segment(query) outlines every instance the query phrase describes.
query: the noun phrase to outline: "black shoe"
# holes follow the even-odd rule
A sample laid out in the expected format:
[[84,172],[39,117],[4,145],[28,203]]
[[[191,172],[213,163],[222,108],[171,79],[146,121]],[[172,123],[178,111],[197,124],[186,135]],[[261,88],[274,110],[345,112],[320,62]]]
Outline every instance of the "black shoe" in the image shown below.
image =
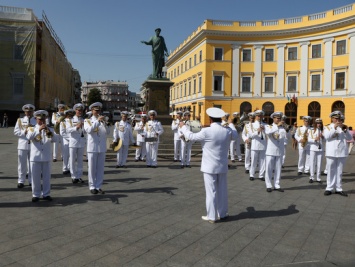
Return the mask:
[[250,170],[245,170],[245,174],[246,172],[248,175],[249,171]]
[[98,193],[102,194],[105,194],[105,192],[101,189],[100,190],[99,188]]
[[78,180],[78,183],[85,183],[85,181],[80,178],[76,180]]
[[29,183],[29,187],[32,187],[32,185],[33,184]]
[[72,183],[74,184],[78,183],[78,179],[72,179]]
[[267,188],[267,190],[266,191],[270,193],[271,191],[272,193],[272,189],[271,188]]
[[335,194],[338,194],[342,196],[347,197],[348,195],[348,194],[342,191],[336,191]]
[[232,163],[235,163],[236,161],[237,160],[232,160]]
[[54,199],[50,196],[45,196],[47,197],[43,197],[43,200],[51,201]]
[[94,189],[92,189],[90,190],[91,194],[98,194],[98,190]]
[[221,217],[220,220],[223,221],[224,221],[228,220],[229,216],[227,213],[225,217]]
[[150,168],[152,166],[148,165],[147,164],[147,168]]
[[183,169],[184,167],[184,165],[182,165],[179,167]]
[[327,174],[323,172],[320,174],[323,176],[327,176]]
[[331,195],[333,193],[330,191],[326,190],[324,193],[325,196]]
[[302,175],[302,172],[298,172],[298,175]]
[[316,181],[317,183],[322,184],[322,181]]
[[119,164],[118,166],[117,164],[115,168],[120,168]]
[[53,159],[53,162],[57,162],[57,159]]
[[284,165],[282,165],[282,168],[284,168]]
[[32,202],[38,202],[39,200],[39,198],[37,197],[32,197]]
[[177,162],[179,160],[174,160],[174,162]]
[[135,162],[138,162],[139,160],[140,159],[135,159]]
[[153,168],[157,168],[157,166],[150,166]]
[[126,165],[122,165],[121,168],[127,168]]
[[262,181],[265,181],[265,178],[263,177],[259,179]]
[[311,179],[310,178],[309,183],[313,183],[313,180]]
[[189,165],[185,165],[185,167],[190,168],[192,167]]
[[275,191],[284,192],[284,190],[280,188],[276,189],[277,188],[274,189]]
[[23,188],[24,186],[24,184],[22,183],[18,183],[17,188]]
[[249,180],[253,181],[254,179],[254,177],[250,177]]
[[66,175],[70,173],[70,171],[68,169],[67,171],[63,171],[63,174]]

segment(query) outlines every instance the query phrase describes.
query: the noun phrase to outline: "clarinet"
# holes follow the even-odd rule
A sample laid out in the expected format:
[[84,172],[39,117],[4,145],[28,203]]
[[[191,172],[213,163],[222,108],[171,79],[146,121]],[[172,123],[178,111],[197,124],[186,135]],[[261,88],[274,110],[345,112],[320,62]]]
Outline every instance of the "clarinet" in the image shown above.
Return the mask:
[[[318,150],[319,149],[321,149],[322,148],[321,143],[321,137],[319,140]],[[322,132],[321,127],[318,127],[319,136],[320,138],[321,136],[321,130]]]

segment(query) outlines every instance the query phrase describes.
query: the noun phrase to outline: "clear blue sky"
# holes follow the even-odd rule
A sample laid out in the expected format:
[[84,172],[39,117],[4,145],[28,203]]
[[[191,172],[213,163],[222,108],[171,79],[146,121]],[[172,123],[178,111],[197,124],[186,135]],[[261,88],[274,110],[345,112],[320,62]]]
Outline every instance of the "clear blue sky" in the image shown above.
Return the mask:
[[162,29],[161,34],[165,39],[169,51],[173,51],[177,47],[206,19],[244,21],[277,19],[288,18],[316,13],[343,6],[355,2],[347,0],[221,0],[217,1],[193,0],[164,1],[160,0],[22,0],[0,0],[0,5],[31,8],[40,20],[44,10],[55,31],[66,48],[68,60],[72,63],[73,67],[79,70],[82,81],[116,80],[127,81],[131,91],[138,92],[142,84],[151,72],[152,68],[151,57],[151,47],[140,43],[141,40],[148,40],[154,33],[154,29],[158,27]]

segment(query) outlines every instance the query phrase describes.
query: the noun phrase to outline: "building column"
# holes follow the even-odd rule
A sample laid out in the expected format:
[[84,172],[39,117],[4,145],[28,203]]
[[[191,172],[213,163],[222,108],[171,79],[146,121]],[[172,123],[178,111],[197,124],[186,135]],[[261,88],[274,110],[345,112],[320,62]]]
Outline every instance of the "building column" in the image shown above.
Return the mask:
[[255,51],[254,70],[255,75],[254,78],[254,85],[253,96],[260,97],[261,97],[262,93],[262,74],[261,76],[262,68],[262,52],[263,46],[259,45],[255,45],[254,47]]
[[277,55],[278,53],[277,62],[277,81],[276,96],[278,97],[282,97],[284,96],[285,76],[285,49],[286,45],[284,44],[278,44],[277,47]]
[[348,94],[351,95],[355,94],[355,75],[350,75],[355,73],[355,33],[352,33],[348,35],[349,41],[349,52],[348,50],[349,58],[349,63],[348,80]]
[[323,40],[325,45],[324,54],[324,73],[323,86],[324,84],[323,91],[323,95],[326,96],[331,96],[332,94],[331,90],[332,86],[332,46],[334,39],[335,38],[328,38]]
[[241,46],[239,45],[232,45],[232,89],[232,97],[235,96],[240,96],[239,90],[240,78],[240,52]]
[[308,48],[310,44],[310,42],[302,42],[300,43],[301,51],[301,57],[300,64],[301,62],[300,75],[300,86],[299,95],[303,97],[309,96],[308,95],[308,52]]

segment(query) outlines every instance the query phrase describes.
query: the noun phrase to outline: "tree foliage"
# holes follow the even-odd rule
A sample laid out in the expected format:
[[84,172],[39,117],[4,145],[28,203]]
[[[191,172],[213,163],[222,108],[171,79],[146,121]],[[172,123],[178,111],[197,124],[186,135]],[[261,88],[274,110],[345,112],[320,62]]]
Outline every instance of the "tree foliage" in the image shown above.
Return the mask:
[[87,105],[89,106],[94,103],[97,102],[102,102],[101,93],[99,89],[95,88],[94,88],[90,90],[88,96],[88,100]]

